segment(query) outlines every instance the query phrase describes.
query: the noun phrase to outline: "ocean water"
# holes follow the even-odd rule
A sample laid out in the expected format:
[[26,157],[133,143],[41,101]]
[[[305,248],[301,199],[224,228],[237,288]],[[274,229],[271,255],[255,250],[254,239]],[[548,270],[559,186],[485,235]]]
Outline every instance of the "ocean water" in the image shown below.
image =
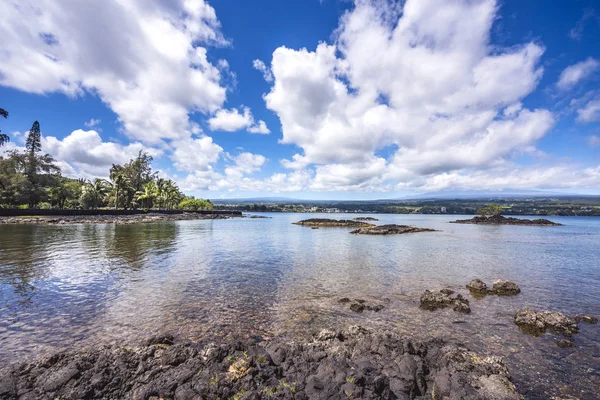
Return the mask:
[[[153,334],[171,332],[180,340],[202,341],[226,337],[250,337],[303,339],[326,327],[344,327],[357,324],[373,330],[391,330],[419,338],[440,338],[463,343],[476,352],[504,357],[518,388],[531,399],[546,399],[553,395],[570,395],[585,399],[600,399],[600,325],[580,324],[580,333],[573,337],[577,348],[561,349],[555,344],[561,337],[551,334],[536,338],[520,332],[513,322],[514,312],[521,307],[560,311],[568,315],[588,314],[600,317],[600,218],[570,217],[549,218],[565,226],[553,227],[461,225],[447,223],[457,216],[437,215],[370,215],[380,219],[379,224],[394,223],[433,228],[439,231],[393,236],[350,235],[347,228],[312,229],[291,224],[305,218],[354,218],[355,214],[301,214],[265,213],[268,219],[243,219],[171,222],[133,225],[0,225],[0,366],[60,351],[75,350],[100,344],[137,344]],[[456,314],[451,309],[432,312],[419,309],[419,295],[425,290],[448,287],[470,298],[472,314]],[[475,277],[490,283],[497,279],[515,280],[523,291],[516,297],[488,296],[479,300],[470,296],[464,285]],[[381,312],[354,313],[337,301],[344,296],[386,306]]]

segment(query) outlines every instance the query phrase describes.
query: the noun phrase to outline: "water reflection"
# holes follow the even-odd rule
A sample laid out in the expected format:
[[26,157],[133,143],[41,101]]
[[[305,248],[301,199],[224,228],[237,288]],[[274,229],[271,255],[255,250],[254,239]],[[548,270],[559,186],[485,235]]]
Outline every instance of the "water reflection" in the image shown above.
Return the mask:
[[[101,343],[134,343],[151,334],[169,331],[183,339],[193,340],[252,335],[300,338],[326,327],[359,324],[378,330],[391,328],[408,335],[442,337],[466,343],[475,350],[506,356],[519,387],[526,388],[529,398],[547,398],[558,392],[589,399],[600,384],[598,371],[600,364],[599,326],[583,326],[575,339],[578,349],[559,349],[552,334],[537,339],[521,334],[511,320],[515,310],[524,306],[559,310],[569,314],[597,314],[600,307],[600,283],[599,258],[600,219],[567,217],[565,227],[503,227],[447,224],[449,217],[381,215],[380,223],[407,223],[442,231],[390,237],[351,236],[346,229],[331,228],[314,230],[290,224],[306,216],[295,214],[274,214],[272,219],[242,219],[219,221],[185,221],[140,225],[0,226],[0,341],[0,361],[52,351]],[[449,309],[433,313],[418,309],[418,297],[424,289],[449,287],[466,294],[464,284],[476,276],[488,282],[501,278],[518,281],[524,293],[514,298],[487,297],[472,300],[472,315],[457,315]],[[382,312],[355,314],[337,301],[342,297],[359,298],[386,306]]]

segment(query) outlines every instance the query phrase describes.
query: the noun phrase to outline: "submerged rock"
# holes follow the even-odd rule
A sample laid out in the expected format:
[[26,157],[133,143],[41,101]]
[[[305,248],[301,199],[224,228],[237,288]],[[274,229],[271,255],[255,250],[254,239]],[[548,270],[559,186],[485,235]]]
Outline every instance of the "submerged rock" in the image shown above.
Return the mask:
[[498,280],[494,282],[491,289],[489,289],[486,283],[479,279],[474,279],[465,286],[472,294],[477,295],[491,295],[510,296],[519,294],[521,291],[519,286],[514,282],[506,280]]
[[523,225],[546,226],[562,226],[562,224],[553,222],[549,220],[545,219],[532,219],[534,220],[516,218],[510,217],[506,217],[499,215],[495,215],[493,216],[476,216],[472,218],[467,220],[462,220],[452,221],[449,223],[468,224],[480,224],[503,225]]
[[563,348],[574,348],[576,347],[575,343],[569,340],[568,340],[563,339],[556,342],[557,346]]
[[427,310],[432,311],[449,307],[452,307],[455,312],[470,313],[469,301],[461,295],[459,294],[454,297],[451,296],[454,291],[444,289],[438,292],[435,292],[427,290],[421,295],[420,302],[420,307]]
[[315,218],[294,222],[292,223],[296,225],[315,227],[369,227],[374,225],[365,222],[350,220],[338,220],[330,219]]
[[577,322],[573,319],[570,318],[559,312],[548,311],[538,312],[530,308],[524,308],[517,311],[514,317],[514,322],[525,332],[537,336],[544,334],[548,330],[555,333],[562,334],[568,337],[578,332]]
[[487,284],[479,279],[472,279],[466,286],[467,290],[468,288],[471,293],[481,294],[483,295],[488,293],[488,291]]
[[[350,305],[350,310],[361,314],[364,310],[378,312],[385,308],[382,304],[372,305],[368,305],[365,300],[361,299],[355,299],[354,303]],[[349,298],[348,298],[343,298],[338,301],[344,304],[352,302]]]
[[588,324],[597,324],[598,322],[598,318],[590,316],[584,315],[579,315],[574,318],[577,323],[584,322]]
[[492,289],[492,293],[502,296],[507,296],[516,295],[521,292],[520,287],[514,282],[506,280],[498,280],[493,283]]
[[435,231],[434,229],[424,228],[420,228],[404,225],[389,224],[387,225],[373,226],[363,227],[355,230],[349,233],[355,234],[378,235],[383,235],[400,234],[422,232],[431,232]]
[[483,357],[463,347],[439,341],[418,342],[387,332],[371,334],[358,326],[340,332],[325,330],[312,341],[289,343],[281,341],[196,344],[154,345],[131,349],[116,347],[104,347],[88,351],[61,354],[35,362],[0,370],[0,397],[30,399],[71,399],[82,398],[147,399],[154,398],[187,399],[203,398],[214,399],[259,399],[268,398],[291,399],[415,399],[483,399],[516,400],[522,398],[511,381],[509,373],[502,359],[495,357]]

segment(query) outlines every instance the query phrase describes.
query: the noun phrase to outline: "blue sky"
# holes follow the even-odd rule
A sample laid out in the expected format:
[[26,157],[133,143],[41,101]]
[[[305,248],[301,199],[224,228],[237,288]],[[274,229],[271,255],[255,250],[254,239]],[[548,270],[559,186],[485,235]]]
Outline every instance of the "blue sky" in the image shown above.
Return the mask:
[[0,127],[12,140],[3,150],[19,148],[34,120],[40,121],[44,138],[43,149],[57,158],[65,176],[106,176],[111,164],[125,162],[143,149],[155,157],[154,167],[177,181],[186,193],[209,198],[271,196],[329,199],[338,198],[363,199],[391,198],[413,193],[446,190],[532,189],[600,194],[600,6],[597,1],[409,0],[405,3],[380,0],[264,0],[257,2],[230,0],[95,0],[79,4],[65,0],[8,1],[0,20],[0,106],[11,113]]

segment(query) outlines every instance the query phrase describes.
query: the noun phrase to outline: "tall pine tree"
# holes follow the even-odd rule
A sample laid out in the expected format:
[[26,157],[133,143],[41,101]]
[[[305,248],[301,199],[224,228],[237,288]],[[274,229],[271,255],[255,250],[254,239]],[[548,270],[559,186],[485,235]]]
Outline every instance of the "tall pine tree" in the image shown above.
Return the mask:
[[35,121],[33,124],[26,141],[26,148],[29,152],[30,156],[35,156],[36,153],[41,151],[41,133],[39,121]]

